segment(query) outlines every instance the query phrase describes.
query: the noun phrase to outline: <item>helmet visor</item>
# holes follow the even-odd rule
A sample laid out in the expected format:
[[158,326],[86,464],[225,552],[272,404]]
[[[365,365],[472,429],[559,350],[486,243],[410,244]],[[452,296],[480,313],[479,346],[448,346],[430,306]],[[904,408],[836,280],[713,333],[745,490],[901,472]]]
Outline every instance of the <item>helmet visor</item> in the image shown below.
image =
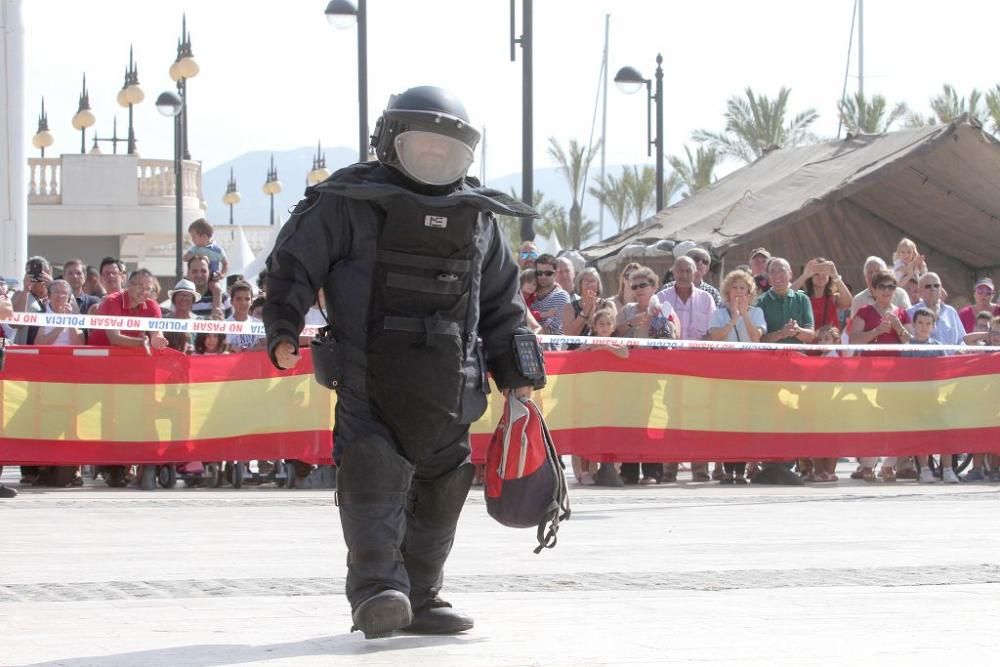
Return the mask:
[[428,131],[410,130],[400,133],[395,139],[394,144],[399,163],[408,175],[420,182],[430,185],[444,185],[455,182],[464,176],[473,161],[473,150],[460,140],[444,135]]

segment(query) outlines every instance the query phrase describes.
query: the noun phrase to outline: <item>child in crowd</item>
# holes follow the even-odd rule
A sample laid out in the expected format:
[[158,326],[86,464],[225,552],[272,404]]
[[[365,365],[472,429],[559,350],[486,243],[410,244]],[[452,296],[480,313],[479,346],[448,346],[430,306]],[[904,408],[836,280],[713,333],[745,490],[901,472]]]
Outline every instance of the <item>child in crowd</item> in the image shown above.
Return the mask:
[[187,262],[195,256],[205,256],[209,261],[209,270],[211,275],[217,278],[225,276],[228,272],[228,260],[222,247],[213,240],[214,231],[212,225],[201,217],[190,224],[188,229],[193,245],[183,256],[183,261]]
[[[593,317],[593,323],[590,335],[594,337],[609,338],[614,337],[615,331],[616,312],[610,308],[606,308],[596,311]],[[617,344],[589,343],[578,349],[583,350],[605,350],[621,358],[628,358],[629,354],[628,346]]]
[[196,338],[195,343],[195,354],[205,355],[206,354],[228,354],[228,346],[225,339],[225,334],[217,333],[199,333]]
[[[936,314],[928,308],[918,308],[913,314],[913,334],[909,341],[908,345],[934,346],[942,344],[931,336],[937,320]],[[948,453],[943,453],[938,456],[942,467],[942,478],[945,483],[958,484],[959,480],[952,467],[952,455]],[[919,478],[919,483],[932,483],[936,480],[928,464],[928,455],[916,455],[916,459],[920,469]],[[903,354],[908,357],[925,357],[946,356],[946,351],[931,349],[907,351]]]
[[911,278],[917,278],[928,271],[924,256],[920,254],[914,241],[904,237],[899,243],[893,255],[894,263],[893,270],[898,284],[905,288]]
[[[615,310],[609,307],[597,310],[593,315],[590,336],[594,337],[609,338],[614,337],[616,314]],[[581,485],[595,485],[599,462],[589,460],[576,455],[571,455],[571,462],[575,477]],[[611,353],[620,358],[627,358],[630,350],[625,345],[601,343],[589,343],[577,348],[581,351],[595,351],[604,350]]]
[[[914,345],[941,345],[940,341],[931,336],[937,320],[936,314],[928,308],[917,308],[913,314],[913,334],[907,344]],[[941,350],[927,349],[925,350],[908,350],[903,352],[903,356],[914,357],[927,357],[944,356],[948,353]]]
[[[813,467],[809,481],[822,482],[834,482],[838,481],[836,470],[838,459],[835,457],[813,458]],[[827,324],[817,329],[816,345],[842,345],[841,331],[835,325]],[[822,353],[823,357],[840,357],[840,352],[836,350],[829,350]]]
[[537,286],[535,270],[530,268],[524,270],[520,273],[519,280],[521,294],[527,308],[530,311],[536,299],[536,292]]

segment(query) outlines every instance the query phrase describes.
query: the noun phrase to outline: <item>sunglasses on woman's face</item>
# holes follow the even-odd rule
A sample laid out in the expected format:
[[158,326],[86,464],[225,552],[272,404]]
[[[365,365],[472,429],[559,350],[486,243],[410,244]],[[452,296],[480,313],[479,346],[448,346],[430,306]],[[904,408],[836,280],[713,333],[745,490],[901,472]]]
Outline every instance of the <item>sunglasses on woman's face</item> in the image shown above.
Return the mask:
[[549,271],[536,271],[536,275],[538,276],[542,276],[549,277],[554,276],[556,272],[552,270],[547,270]]
[[896,284],[887,283],[877,284],[876,289],[879,290],[896,290]]
[[650,286],[650,283],[646,282],[644,282],[640,283],[634,284],[630,286],[632,290],[637,290],[646,288]]

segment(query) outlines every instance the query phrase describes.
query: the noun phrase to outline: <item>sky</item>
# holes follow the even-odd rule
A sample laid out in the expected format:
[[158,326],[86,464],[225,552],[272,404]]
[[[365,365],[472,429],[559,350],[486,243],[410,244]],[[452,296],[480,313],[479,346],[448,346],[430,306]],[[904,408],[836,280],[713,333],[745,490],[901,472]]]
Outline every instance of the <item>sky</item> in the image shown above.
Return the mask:
[[[71,126],[84,71],[100,137],[110,136],[114,116],[124,137],[128,113],[115,102],[132,44],[146,101],[135,107],[135,128],[142,157],[172,158],[172,124],[152,106],[157,94],[173,87],[168,75],[185,11],[200,74],[189,82],[189,141],[192,157],[208,168],[252,150],[284,150],[308,145],[357,146],[357,29],[333,29],[322,14],[327,0],[200,0],[88,0],[24,0],[26,128],[33,133],[43,95],[55,144],[47,153],[79,152],[80,136]],[[695,129],[722,130],[726,99],[748,87],[773,97],[782,85],[791,88],[790,109],[816,108],[821,115],[813,130],[823,137],[837,135],[836,103],[843,87],[854,0],[700,0],[696,2],[625,0],[539,0],[534,3],[534,160],[536,168],[554,164],[546,155],[547,139],[588,141],[592,130],[604,40],[605,16],[610,15],[609,67],[612,79],[618,68],[630,64],[652,79],[657,52],[664,57],[664,144],[667,155],[680,153]],[[509,61],[509,2],[505,0],[368,0],[369,119],[371,128],[390,94],[424,83],[453,90],[465,103],[474,125],[487,128],[487,180],[521,171],[522,54]],[[948,81],[964,95],[997,85],[995,30],[1000,23],[1000,3],[954,0],[945,6],[921,0],[868,0],[864,5],[865,90],[928,113],[927,100]],[[625,95],[611,83],[607,95],[607,164],[652,164],[646,153],[646,106],[643,94]],[[856,57],[851,57],[849,91],[858,87]],[[519,35],[522,1],[517,1]]]

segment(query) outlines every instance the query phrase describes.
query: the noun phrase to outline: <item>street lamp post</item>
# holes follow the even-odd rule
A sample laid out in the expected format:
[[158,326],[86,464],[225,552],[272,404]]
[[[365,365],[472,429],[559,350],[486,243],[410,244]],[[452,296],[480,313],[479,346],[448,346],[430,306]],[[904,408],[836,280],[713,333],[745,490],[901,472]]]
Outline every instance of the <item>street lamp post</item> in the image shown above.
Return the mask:
[[35,134],[32,138],[32,143],[35,148],[40,149],[42,158],[45,158],[45,149],[54,143],[54,138],[49,130],[47,116],[44,104],[44,98],[42,98],[41,111],[38,120],[38,126]]
[[[532,0],[523,0],[522,17],[522,34],[515,39],[515,0],[510,0],[510,60],[515,62],[515,45],[519,44],[522,49],[522,184],[521,200],[529,205],[533,205],[534,192],[533,185],[533,15]],[[520,236],[522,241],[534,240],[535,236],[532,218],[522,218]]]
[[181,113],[183,105],[182,99],[175,93],[167,91],[160,94],[155,103],[156,108],[162,115],[173,118],[174,124],[174,163],[175,185],[175,241],[176,247],[175,272],[177,282],[183,278],[183,200],[181,128]]
[[179,97],[182,105],[180,113],[181,135],[181,153],[184,159],[188,161],[191,157],[188,148],[188,127],[187,80],[198,75],[200,68],[193,56],[190,35],[186,28],[186,13],[182,18],[182,34],[178,41],[177,50],[177,56],[169,71],[170,78],[176,82]]
[[113,154],[117,154],[117,147],[118,143],[127,143],[127,139],[121,138],[117,135],[117,119],[116,116],[113,120],[113,129],[112,136],[103,138],[99,137],[96,130],[95,130],[93,138],[93,146],[89,154],[98,155],[102,154],[98,144],[101,142],[107,142],[112,144],[113,148]]
[[270,196],[270,225],[275,225],[274,196],[282,191],[282,185],[278,178],[277,170],[274,164],[273,153],[270,160],[270,166],[267,175],[267,179],[262,188],[263,194]]
[[86,76],[84,73],[83,78],[82,92],[79,99],[78,110],[72,119],[72,125],[75,130],[81,131],[81,154],[86,154],[86,129],[94,125],[96,119],[91,109],[89,101],[89,95],[86,84]]
[[367,114],[368,101],[367,88],[367,33],[366,0],[357,0],[357,6],[350,0],[331,0],[324,11],[329,23],[336,28],[343,29],[349,28],[356,23],[358,30],[358,88],[359,110],[359,163],[368,161],[370,139]]
[[[627,94],[632,94],[641,89],[644,83],[647,90],[647,120],[648,154],[656,147],[656,212],[663,210],[664,206],[663,125],[663,82],[662,55],[658,54],[656,58],[657,66],[655,74],[656,84],[655,93],[651,92],[651,81],[644,78],[638,70],[629,66],[621,68],[617,73],[614,80],[621,91]],[[656,138],[652,139],[651,114],[651,105],[654,101],[656,106]]]
[[317,152],[313,159],[312,168],[307,177],[307,183],[310,187],[324,181],[330,176],[330,171],[326,168],[325,155],[322,151],[320,141],[317,144]]
[[133,121],[133,105],[141,103],[144,99],[144,93],[139,84],[137,66],[133,59],[133,50],[130,45],[129,65],[125,72],[124,83],[117,96],[117,101],[121,107],[127,108],[129,113],[128,138],[127,154],[131,155],[135,154],[136,144]]
[[229,207],[229,224],[234,225],[234,205],[240,203],[241,199],[241,196],[237,189],[237,185],[235,180],[233,168],[232,167],[226,191],[222,199],[223,203]]

